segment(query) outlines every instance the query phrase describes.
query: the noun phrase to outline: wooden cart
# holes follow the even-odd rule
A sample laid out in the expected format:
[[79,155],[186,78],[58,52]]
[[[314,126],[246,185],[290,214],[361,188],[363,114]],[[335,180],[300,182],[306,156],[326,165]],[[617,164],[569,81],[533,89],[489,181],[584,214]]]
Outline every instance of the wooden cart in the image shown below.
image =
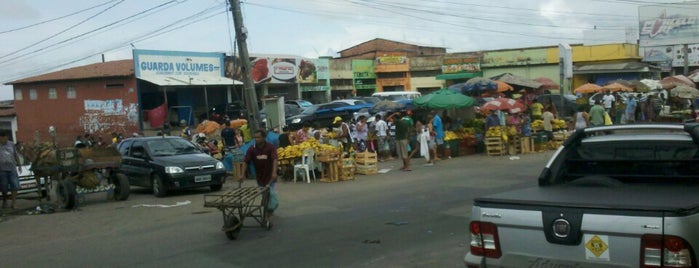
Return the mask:
[[222,212],[224,224],[222,230],[229,239],[236,240],[244,224],[245,219],[249,217],[262,227],[269,228],[265,222],[265,215],[269,197],[269,187],[240,187],[222,194],[216,194],[204,195],[204,207],[211,207],[219,209]]

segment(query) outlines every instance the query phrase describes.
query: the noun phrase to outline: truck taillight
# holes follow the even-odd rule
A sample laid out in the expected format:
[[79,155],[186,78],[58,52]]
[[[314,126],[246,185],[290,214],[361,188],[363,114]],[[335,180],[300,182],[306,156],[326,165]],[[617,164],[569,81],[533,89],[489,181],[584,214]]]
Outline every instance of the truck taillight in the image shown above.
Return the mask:
[[680,237],[669,235],[646,234],[641,237],[641,251],[640,258],[641,267],[645,268],[662,267],[695,267],[695,256],[693,256],[693,252],[688,242]]
[[470,244],[470,250],[473,255],[495,258],[499,258],[502,254],[500,248],[497,227],[495,224],[488,222],[472,221],[470,224],[471,239]]

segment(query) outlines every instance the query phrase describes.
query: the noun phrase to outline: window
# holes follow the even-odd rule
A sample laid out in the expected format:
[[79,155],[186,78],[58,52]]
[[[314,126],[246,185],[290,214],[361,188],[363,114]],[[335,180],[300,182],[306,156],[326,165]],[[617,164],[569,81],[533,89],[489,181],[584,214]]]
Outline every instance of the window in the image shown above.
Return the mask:
[[37,91],[36,89],[29,89],[29,96],[30,100],[36,100],[38,98]]
[[49,88],[48,93],[48,98],[51,99],[57,99],[57,93],[56,88]]
[[70,86],[68,87],[67,88],[67,98],[70,99],[75,99],[76,97],[76,89],[74,87]]
[[14,92],[14,99],[17,100],[22,100],[23,95],[22,94],[22,90],[20,89],[15,89]]

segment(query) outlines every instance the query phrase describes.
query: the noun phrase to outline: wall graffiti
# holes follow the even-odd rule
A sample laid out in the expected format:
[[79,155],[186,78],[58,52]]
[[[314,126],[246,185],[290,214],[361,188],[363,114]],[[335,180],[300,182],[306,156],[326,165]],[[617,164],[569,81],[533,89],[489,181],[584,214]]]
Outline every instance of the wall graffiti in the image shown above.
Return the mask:
[[79,123],[85,133],[102,133],[108,131],[124,132],[127,128],[132,128],[137,125],[139,120],[138,105],[134,103],[130,103],[125,106],[121,99],[116,99],[112,100],[84,100],[85,113],[79,117]]

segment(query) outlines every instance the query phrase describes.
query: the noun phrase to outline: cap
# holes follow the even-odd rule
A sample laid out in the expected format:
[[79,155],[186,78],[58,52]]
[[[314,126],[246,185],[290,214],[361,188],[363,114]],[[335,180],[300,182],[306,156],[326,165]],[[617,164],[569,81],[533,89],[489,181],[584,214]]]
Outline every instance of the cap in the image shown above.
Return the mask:
[[335,124],[342,121],[342,118],[340,116],[336,116],[333,121],[333,124]]

